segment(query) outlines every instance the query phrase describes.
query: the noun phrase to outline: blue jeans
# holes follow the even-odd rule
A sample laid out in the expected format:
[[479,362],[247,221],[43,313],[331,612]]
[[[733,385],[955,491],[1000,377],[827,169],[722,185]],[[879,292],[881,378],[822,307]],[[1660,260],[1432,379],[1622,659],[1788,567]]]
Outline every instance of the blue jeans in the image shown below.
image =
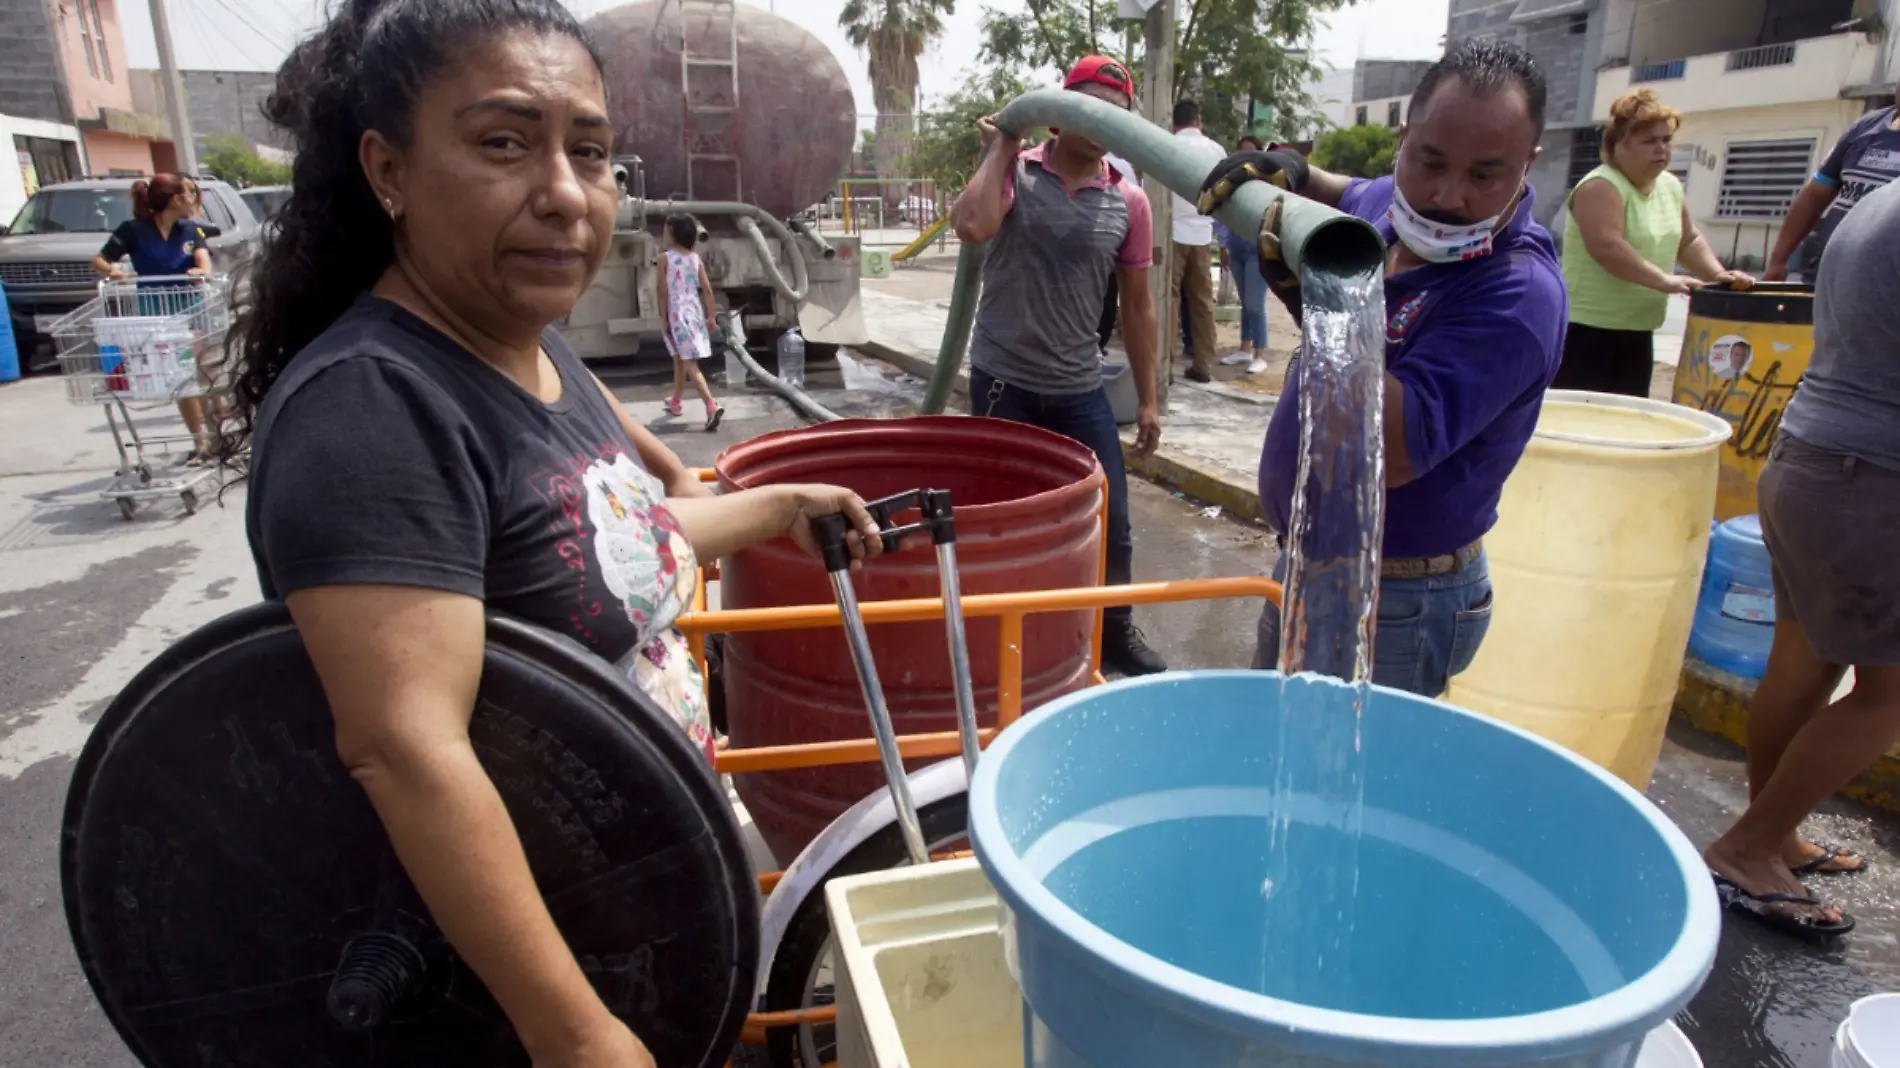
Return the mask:
[[1267,348],[1267,285],[1260,271],[1257,253],[1250,246],[1229,250],[1228,257],[1230,271],[1235,281],[1241,305],[1240,327],[1243,347],[1261,349]]
[[[1126,585],[1132,581],[1133,540],[1121,439],[1104,387],[1076,395],[1043,395],[1007,385],[974,367],[969,375],[973,414],[1028,424],[1071,438],[1095,453],[1106,475],[1109,499],[1105,581],[1109,585]],[[1106,617],[1127,619],[1132,611],[1127,605],[1105,609]]]
[[[1374,651],[1373,682],[1435,699],[1445,693],[1450,677],[1469,668],[1491,623],[1493,600],[1487,558],[1481,553],[1471,564],[1451,574],[1415,579],[1384,578],[1380,584]],[[1267,602],[1260,617],[1254,667],[1262,670],[1277,665],[1280,637],[1279,606]],[[1283,582],[1287,571],[1284,554],[1273,568],[1274,579]]]

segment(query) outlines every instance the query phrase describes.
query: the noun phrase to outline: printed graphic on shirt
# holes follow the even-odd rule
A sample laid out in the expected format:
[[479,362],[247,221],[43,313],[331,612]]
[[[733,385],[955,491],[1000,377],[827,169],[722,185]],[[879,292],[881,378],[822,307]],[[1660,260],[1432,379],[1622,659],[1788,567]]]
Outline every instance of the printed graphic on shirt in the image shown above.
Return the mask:
[[605,585],[621,602],[641,641],[617,664],[641,689],[675,715],[690,741],[711,760],[715,749],[702,679],[683,636],[671,626],[690,604],[698,581],[696,558],[671,511],[664,504],[664,486],[623,452],[608,460],[595,460],[583,474],[589,522],[594,531],[594,557]]
[[1852,165],[1843,169],[1839,192],[1829,210],[1844,215],[1867,195],[1879,189],[1900,176],[1900,151],[1881,148],[1870,148]]
[[1398,345],[1403,343],[1408,332],[1416,322],[1420,312],[1429,294],[1429,290],[1421,290],[1403,302],[1391,315],[1388,320],[1387,345]]

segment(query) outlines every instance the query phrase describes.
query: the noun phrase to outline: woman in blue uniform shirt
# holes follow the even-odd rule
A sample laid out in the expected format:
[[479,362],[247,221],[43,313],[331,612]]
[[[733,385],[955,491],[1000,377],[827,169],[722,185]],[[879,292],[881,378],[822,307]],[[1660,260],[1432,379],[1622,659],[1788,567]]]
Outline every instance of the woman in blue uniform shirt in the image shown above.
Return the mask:
[[[212,267],[204,230],[190,219],[195,206],[183,180],[173,174],[160,174],[132,186],[133,217],[116,228],[92,262],[96,270],[109,279],[124,279],[129,273],[118,262],[129,257],[133,274],[146,278],[166,276],[209,276]],[[207,461],[213,455],[201,397],[180,397],[178,408],[194,441],[194,452],[188,463],[195,466]],[[161,314],[183,308],[153,308],[154,313]],[[145,312],[145,302],[142,296],[140,311]]]

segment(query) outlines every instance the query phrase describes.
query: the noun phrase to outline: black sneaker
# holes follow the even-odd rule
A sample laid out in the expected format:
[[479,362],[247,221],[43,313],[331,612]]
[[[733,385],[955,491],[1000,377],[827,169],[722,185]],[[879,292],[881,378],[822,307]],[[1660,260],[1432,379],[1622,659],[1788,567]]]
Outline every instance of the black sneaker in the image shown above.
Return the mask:
[[1190,381],[1203,384],[1212,382],[1212,375],[1208,372],[1195,367],[1191,367],[1184,372],[1184,377]]
[[1142,632],[1130,619],[1105,619],[1102,647],[1103,671],[1130,677],[1149,675],[1168,671],[1168,666],[1163,658],[1148,645]]

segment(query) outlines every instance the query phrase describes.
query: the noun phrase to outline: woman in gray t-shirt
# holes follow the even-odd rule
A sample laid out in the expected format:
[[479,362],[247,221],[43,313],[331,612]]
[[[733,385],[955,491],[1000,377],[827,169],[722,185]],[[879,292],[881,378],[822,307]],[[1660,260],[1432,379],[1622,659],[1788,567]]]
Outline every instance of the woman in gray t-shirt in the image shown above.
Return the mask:
[[[1749,714],[1748,761],[1752,801],[1742,817],[1704,853],[1727,906],[1799,933],[1833,937],[1852,929],[1853,919],[1810,894],[1800,877],[1855,873],[1868,862],[1852,852],[1799,837],[1799,826],[1814,808],[1900,741],[1900,528],[1900,320],[1891,315],[1893,281],[1900,276],[1900,183],[1890,183],[1867,194],[1834,232],[1822,261],[1815,298],[1814,355],[1781,422],[1780,436],[1759,479],[1760,523],[1771,559],[1777,619],[1772,651]],[[1849,665],[1855,669],[1854,689],[1839,701],[1829,702]]]

